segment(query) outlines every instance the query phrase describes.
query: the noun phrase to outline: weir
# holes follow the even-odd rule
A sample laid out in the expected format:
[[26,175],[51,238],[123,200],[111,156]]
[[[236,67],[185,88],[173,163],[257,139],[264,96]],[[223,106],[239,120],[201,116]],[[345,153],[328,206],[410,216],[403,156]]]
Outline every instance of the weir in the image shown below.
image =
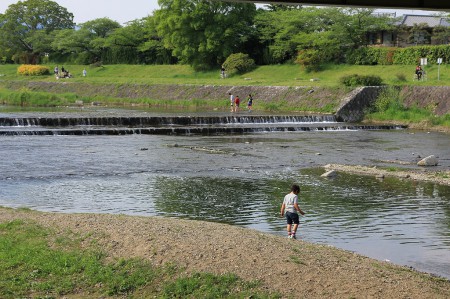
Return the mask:
[[401,129],[406,127],[393,125],[359,125],[337,122],[334,115],[306,115],[300,116],[278,115],[248,115],[242,116],[234,115],[232,116],[148,116],[124,117],[120,116],[108,117],[6,117],[0,118],[0,135],[118,135],[141,134],[172,135],[184,135],[199,134],[203,135],[226,134],[239,134],[265,132],[325,131],[350,130],[382,130]]

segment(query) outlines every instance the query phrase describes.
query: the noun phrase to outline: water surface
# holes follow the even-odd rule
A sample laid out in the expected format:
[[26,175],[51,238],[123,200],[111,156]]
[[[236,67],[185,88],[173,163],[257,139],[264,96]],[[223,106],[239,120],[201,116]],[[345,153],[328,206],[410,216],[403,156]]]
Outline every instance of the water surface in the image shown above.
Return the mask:
[[406,167],[414,168],[418,156],[437,155],[441,161],[437,169],[450,169],[450,140],[446,134],[402,131],[356,131],[271,133],[228,136],[163,136],[141,135],[117,136],[1,136],[0,141],[0,206],[27,207],[41,211],[102,213],[140,215],[155,215],[221,222],[284,236],[285,221],[278,216],[280,203],[293,182],[301,184],[301,206],[308,214],[301,219],[300,237],[307,241],[331,245],[382,260],[386,260],[450,278],[450,187],[395,179],[378,180],[372,177],[343,174],[332,180],[321,178],[323,171],[319,166],[329,163],[393,166],[385,160],[411,161]]

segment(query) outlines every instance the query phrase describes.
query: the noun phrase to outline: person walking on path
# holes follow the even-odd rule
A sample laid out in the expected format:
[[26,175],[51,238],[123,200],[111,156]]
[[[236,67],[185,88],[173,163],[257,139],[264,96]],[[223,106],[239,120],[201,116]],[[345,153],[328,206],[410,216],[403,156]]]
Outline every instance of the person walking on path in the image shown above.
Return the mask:
[[233,94],[231,93],[229,93],[230,98],[231,112],[234,112],[235,98]]
[[253,111],[252,110],[253,99],[251,94],[248,95],[247,103],[247,107],[249,112]]
[[280,214],[286,218],[287,226],[288,238],[296,239],[296,233],[299,223],[299,217],[298,212],[302,215],[306,214],[298,207],[298,195],[300,191],[300,187],[294,183],[291,188],[291,192],[285,196],[282,204]]

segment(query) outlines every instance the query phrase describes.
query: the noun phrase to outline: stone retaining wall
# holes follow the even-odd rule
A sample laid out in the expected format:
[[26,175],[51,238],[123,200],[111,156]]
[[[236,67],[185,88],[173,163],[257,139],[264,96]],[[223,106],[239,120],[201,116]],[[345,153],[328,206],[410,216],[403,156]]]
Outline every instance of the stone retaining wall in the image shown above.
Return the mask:
[[[229,100],[228,92],[238,95],[244,102],[248,94],[252,94],[255,100],[255,106],[262,102],[269,103],[277,103],[282,102],[287,106],[291,106],[303,111],[334,111],[339,121],[352,122],[357,122],[363,119],[366,108],[373,104],[383,87],[359,87],[349,92],[347,88],[341,87],[310,87],[302,86],[298,87],[276,86],[233,86],[199,85],[156,85],[134,84],[91,84],[68,81],[48,82],[10,81],[0,81],[0,86],[12,90],[21,90],[26,89],[34,91],[61,93],[71,93],[94,98],[98,96],[104,97],[137,99],[144,98],[159,100],[177,100],[181,99],[188,100],[223,100],[225,106]],[[450,86],[406,86],[401,88],[399,97],[404,98],[404,104],[408,107],[415,106],[431,110],[437,115],[443,115],[450,112]]]

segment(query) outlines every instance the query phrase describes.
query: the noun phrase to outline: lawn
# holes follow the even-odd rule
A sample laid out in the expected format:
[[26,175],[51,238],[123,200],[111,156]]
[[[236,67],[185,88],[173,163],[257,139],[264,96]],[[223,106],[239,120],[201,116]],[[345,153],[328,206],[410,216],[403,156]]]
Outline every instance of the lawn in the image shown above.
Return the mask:
[[[225,85],[249,85],[272,86],[335,86],[340,85],[339,80],[342,76],[353,74],[366,75],[376,75],[382,78],[384,84],[393,85],[417,85],[450,86],[450,65],[441,65],[439,70],[440,80],[438,80],[438,65],[424,66],[427,73],[427,81],[413,81],[415,66],[411,65],[366,66],[346,65],[332,65],[324,66],[322,70],[317,72],[306,72],[300,65],[287,64],[280,65],[260,66],[250,72],[224,79],[220,79],[220,71],[195,72],[190,66],[184,65],[109,65],[98,67],[75,65],[64,65],[75,77],[70,81],[75,82],[104,83],[163,84]],[[25,77],[17,74],[17,65],[0,65],[0,80],[24,80],[55,81],[55,77],[51,75],[39,77]],[[85,67],[87,71],[87,77],[82,77],[82,72]],[[52,73],[55,65],[48,65]]]

